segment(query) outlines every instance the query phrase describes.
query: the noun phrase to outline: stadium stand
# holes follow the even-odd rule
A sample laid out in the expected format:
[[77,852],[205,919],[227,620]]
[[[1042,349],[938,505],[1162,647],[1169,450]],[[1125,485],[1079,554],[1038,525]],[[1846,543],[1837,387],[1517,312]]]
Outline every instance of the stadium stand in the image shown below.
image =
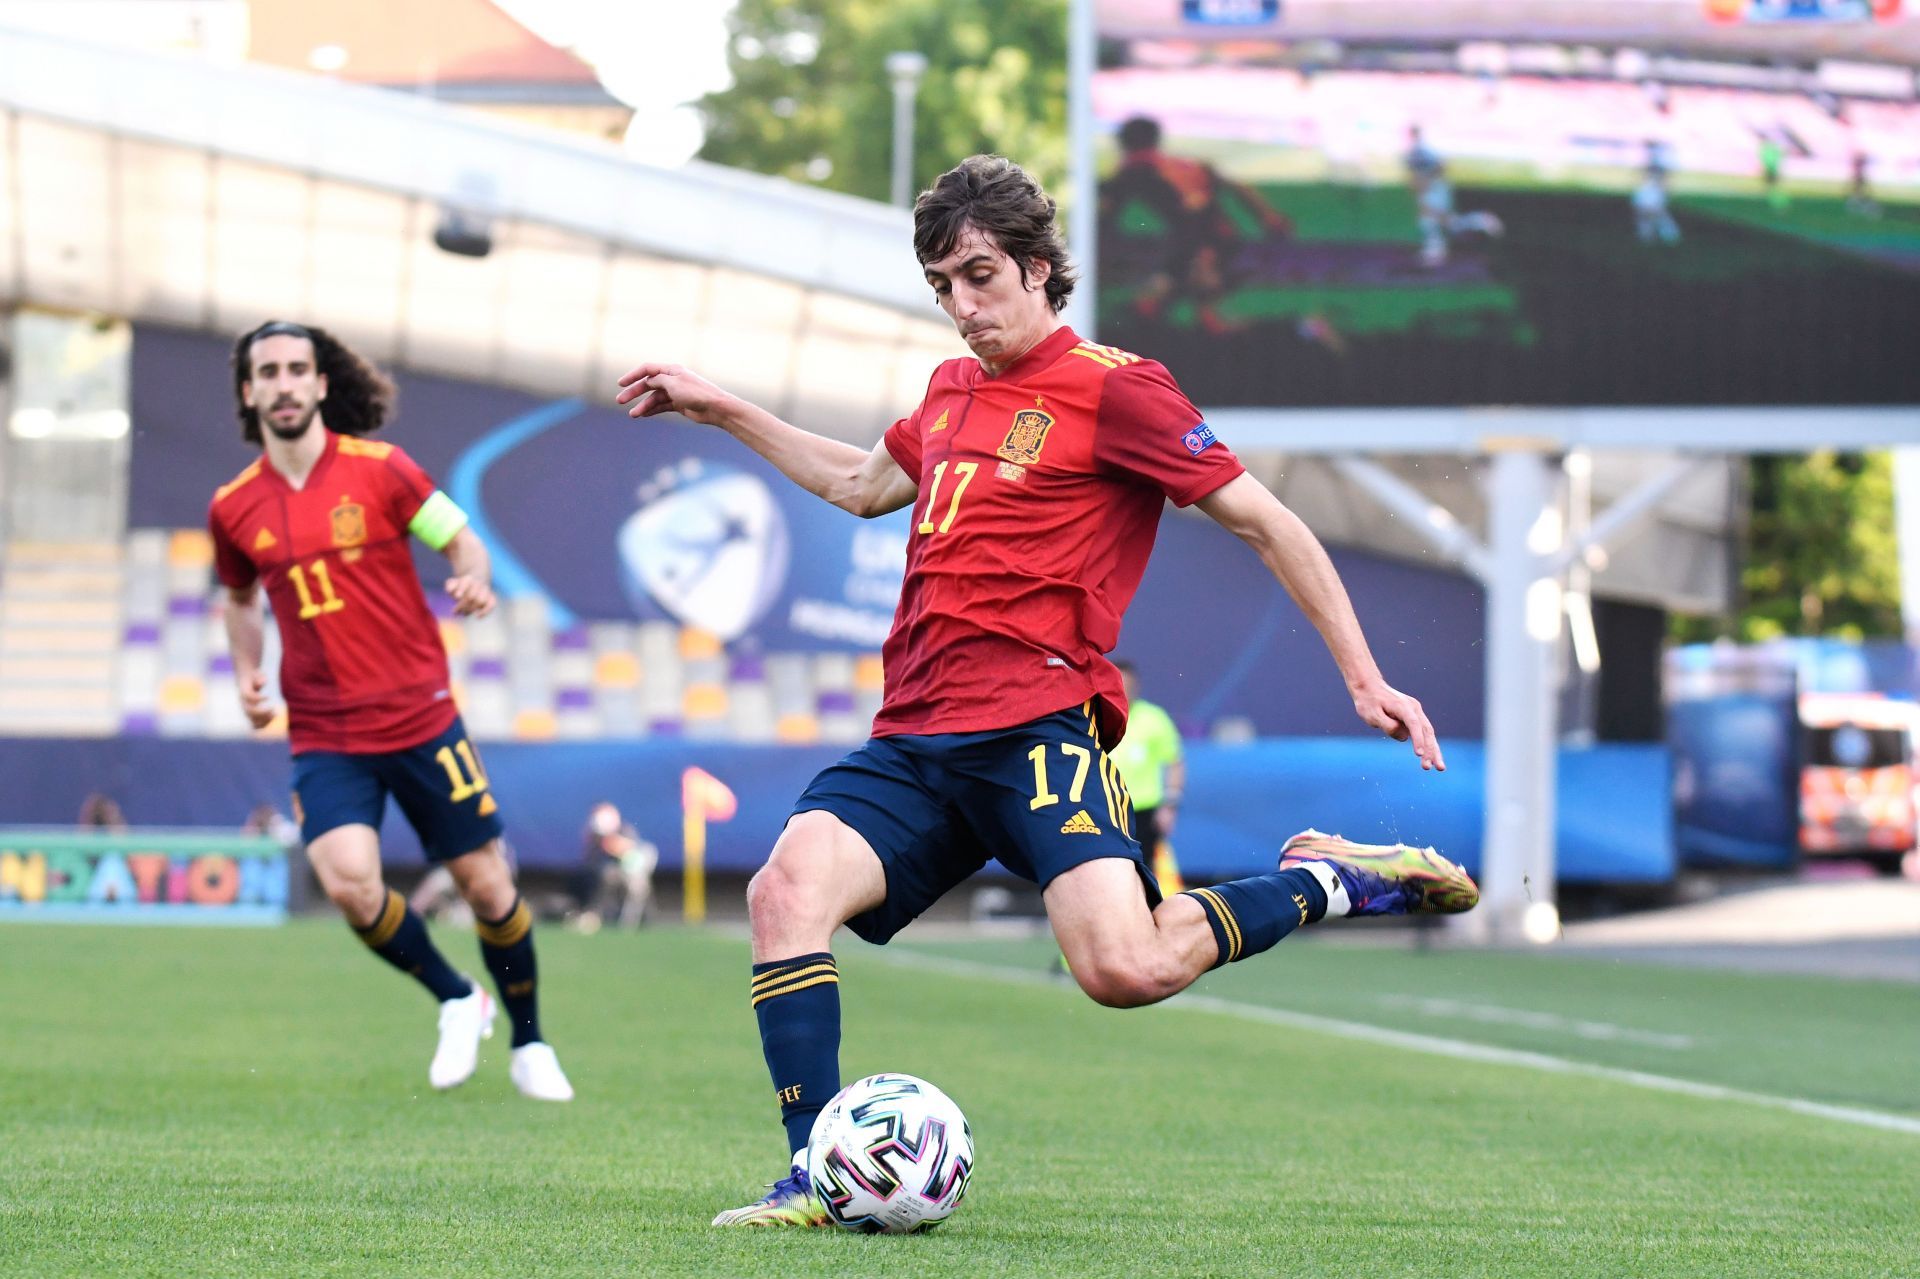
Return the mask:
[[[477,740],[582,740],[668,736],[746,743],[842,743],[862,740],[881,699],[881,664],[878,654],[730,653],[713,634],[663,621],[595,621],[554,628],[543,596],[511,598],[489,618],[460,621],[436,598],[455,696]],[[235,738],[253,735],[230,688],[232,672],[208,537],[200,530],[137,529],[122,543],[16,543],[0,568],[0,732],[25,736],[149,736]],[[277,631],[267,628],[267,669],[278,670]]]
[[105,734],[119,727],[116,658],[122,614],[123,548],[109,543],[22,543],[9,546],[0,575],[0,732],[43,734]]
[[[1244,67],[1203,67],[1183,72],[1119,69],[1102,72],[1093,83],[1096,112],[1107,120],[1139,112],[1155,115],[1172,135],[1193,125],[1196,132],[1267,146],[1319,149],[1331,163],[1388,160],[1397,167],[1408,123],[1418,120],[1444,156],[1469,161],[1635,169],[1643,164],[1650,139],[1667,145],[1678,168],[1694,174],[1749,177],[1757,171],[1757,142],[1762,132],[1786,139],[1793,175],[1837,183],[1846,180],[1856,153],[1872,155],[1881,182],[1920,182],[1920,103],[1848,99],[1842,120],[1804,93],[1699,85],[1672,86],[1662,109],[1638,82],[1514,75],[1493,82],[1467,75],[1338,70],[1307,76],[1291,70]],[[1499,94],[1503,110],[1487,111],[1488,94]]]

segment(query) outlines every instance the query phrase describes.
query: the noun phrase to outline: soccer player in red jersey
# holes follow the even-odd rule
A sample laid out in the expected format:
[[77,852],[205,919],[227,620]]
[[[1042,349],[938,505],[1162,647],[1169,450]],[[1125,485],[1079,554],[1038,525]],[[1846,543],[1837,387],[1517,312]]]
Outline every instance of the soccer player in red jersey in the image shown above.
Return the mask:
[[[1169,998],[1211,968],[1265,951],[1297,927],[1326,916],[1468,910],[1478,899],[1470,877],[1430,849],[1362,845],[1306,830],[1285,843],[1276,872],[1162,898],[1132,831],[1126,786],[1105,752],[1124,732],[1127,708],[1120,675],[1106,658],[1142,574],[1166,500],[1199,508],[1247,542],[1287,589],[1329,645],[1362,720],[1411,745],[1423,769],[1445,767],[1433,730],[1417,702],[1384,681],[1325,549],[1219,442],[1161,364],[1080,339],[1057,318],[1074,282],[1048,196],[1014,163],[977,155],[941,177],[915,204],[915,249],[933,293],[976,357],[940,364],[918,409],[893,425],[871,452],[804,432],[676,365],[642,364],[623,376],[617,399],[637,418],[671,411],[730,432],[806,489],[861,517],[915,506],[901,601],[883,653],[887,688],[869,743],[812,781],[749,890],[753,954],[751,997],[792,1152],[804,1151],[814,1118],[838,1089],[839,981],[828,943],[838,925],[880,944],[992,857],[1042,886],[1048,916],[1075,980],[1097,1003],[1128,1008]],[[827,1217],[800,1159],[762,1200],[716,1217],[715,1225],[821,1225]]]
[[280,675],[294,760],[294,793],[308,857],[329,897],[371,950],[424,985],[441,1004],[438,1047],[428,1072],[434,1088],[452,1088],[473,1075],[481,1039],[492,1033],[493,998],[443,959],[420,918],[382,878],[378,831],[389,794],[415,829],[430,860],[447,865],[477,920],[481,951],[513,1026],[511,1077],[523,1095],[569,1101],[573,1091],[539,1028],[531,913],[519,896],[501,846],[497,801],[452,700],[445,651],[412,562],[409,535],[446,554],[453,568],[445,587],[460,615],[484,615],[494,607],[487,551],[459,509],[400,448],[366,439],[386,421],[394,388],[370,365],[322,329],[274,321],[240,336],[233,357],[238,414],[245,438],[264,453],[214,494],[209,513],[217,574],[228,595],[225,617],[239,697],[250,723],[264,729],[277,715],[265,691],[263,595],[270,601],[282,643]]

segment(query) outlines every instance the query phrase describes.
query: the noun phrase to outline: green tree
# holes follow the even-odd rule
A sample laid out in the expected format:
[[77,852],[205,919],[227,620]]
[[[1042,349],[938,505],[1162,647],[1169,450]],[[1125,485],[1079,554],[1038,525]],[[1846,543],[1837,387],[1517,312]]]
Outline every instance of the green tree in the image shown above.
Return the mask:
[[879,200],[888,199],[891,168],[893,92],[884,61],[891,51],[919,51],[928,59],[916,110],[913,175],[915,191],[968,154],[997,151],[1017,160],[1052,191],[1064,184],[1067,156],[1066,0],[741,0],[729,20],[732,87],[699,100],[707,131],[700,158]]
[[1902,631],[1891,456],[1885,453],[1864,454],[1824,451],[1804,456],[1756,457],[1750,464],[1752,506],[1741,583],[1744,601],[1732,618],[1679,619],[1674,630],[1676,639],[1697,640],[1727,636],[1752,642],[1783,636],[1900,637]]

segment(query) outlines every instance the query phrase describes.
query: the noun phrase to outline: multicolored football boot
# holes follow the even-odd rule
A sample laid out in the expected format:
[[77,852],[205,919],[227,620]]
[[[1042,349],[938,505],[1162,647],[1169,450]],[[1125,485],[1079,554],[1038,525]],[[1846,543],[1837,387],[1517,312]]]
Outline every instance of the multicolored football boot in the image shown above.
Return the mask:
[[830,1219],[819,1198],[814,1193],[805,1169],[795,1165],[786,1177],[771,1185],[768,1194],[755,1203],[722,1212],[713,1219],[713,1226],[780,1227],[814,1228],[830,1225]]
[[1464,869],[1437,853],[1433,847],[1419,848],[1402,844],[1384,845],[1361,844],[1308,828],[1285,841],[1278,863],[1282,870],[1311,861],[1323,862],[1333,871],[1350,898],[1349,916],[1425,913],[1461,913],[1472,909],[1479,900],[1478,888]]

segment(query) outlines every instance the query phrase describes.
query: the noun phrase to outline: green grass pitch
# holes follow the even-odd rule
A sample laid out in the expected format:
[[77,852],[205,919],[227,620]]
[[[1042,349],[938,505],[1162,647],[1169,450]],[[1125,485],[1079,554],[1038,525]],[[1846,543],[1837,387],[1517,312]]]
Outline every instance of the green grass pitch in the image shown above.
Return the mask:
[[[738,936],[667,928],[633,935],[540,934],[547,1026],[581,1096],[569,1107],[524,1102],[506,1081],[504,1031],[467,1087],[438,1096],[425,1085],[433,1006],[333,924],[308,921],[269,931],[0,926],[0,1275],[1301,1276],[1913,1276],[1920,1263],[1920,1025],[1913,986],[1689,971],[1556,956],[1414,951],[1308,936],[1203,981],[1204,1005],[1115,1013],[1040,975],[1051,952],[1042,942],[841,944],[847,1077],[884,1069],[924,1074],[953,1093],[974,1123],[980,1162],[968,1199],[947,1226],[925,1237],[713,1231],[706,1222],[779,1171],[782,1144],[745,994],[748,957]],[[1432,1053],[1271,1021],[1270,1008],[1522,1051],[1622,1072],[1609,1077]],[[1678,1095],[1626,1082],[1627,1071],[1893,1116],[1892,1129],[1783,1109],[1760,1098]],[[478,972],[471,938],[445,934],[449,955]]]

